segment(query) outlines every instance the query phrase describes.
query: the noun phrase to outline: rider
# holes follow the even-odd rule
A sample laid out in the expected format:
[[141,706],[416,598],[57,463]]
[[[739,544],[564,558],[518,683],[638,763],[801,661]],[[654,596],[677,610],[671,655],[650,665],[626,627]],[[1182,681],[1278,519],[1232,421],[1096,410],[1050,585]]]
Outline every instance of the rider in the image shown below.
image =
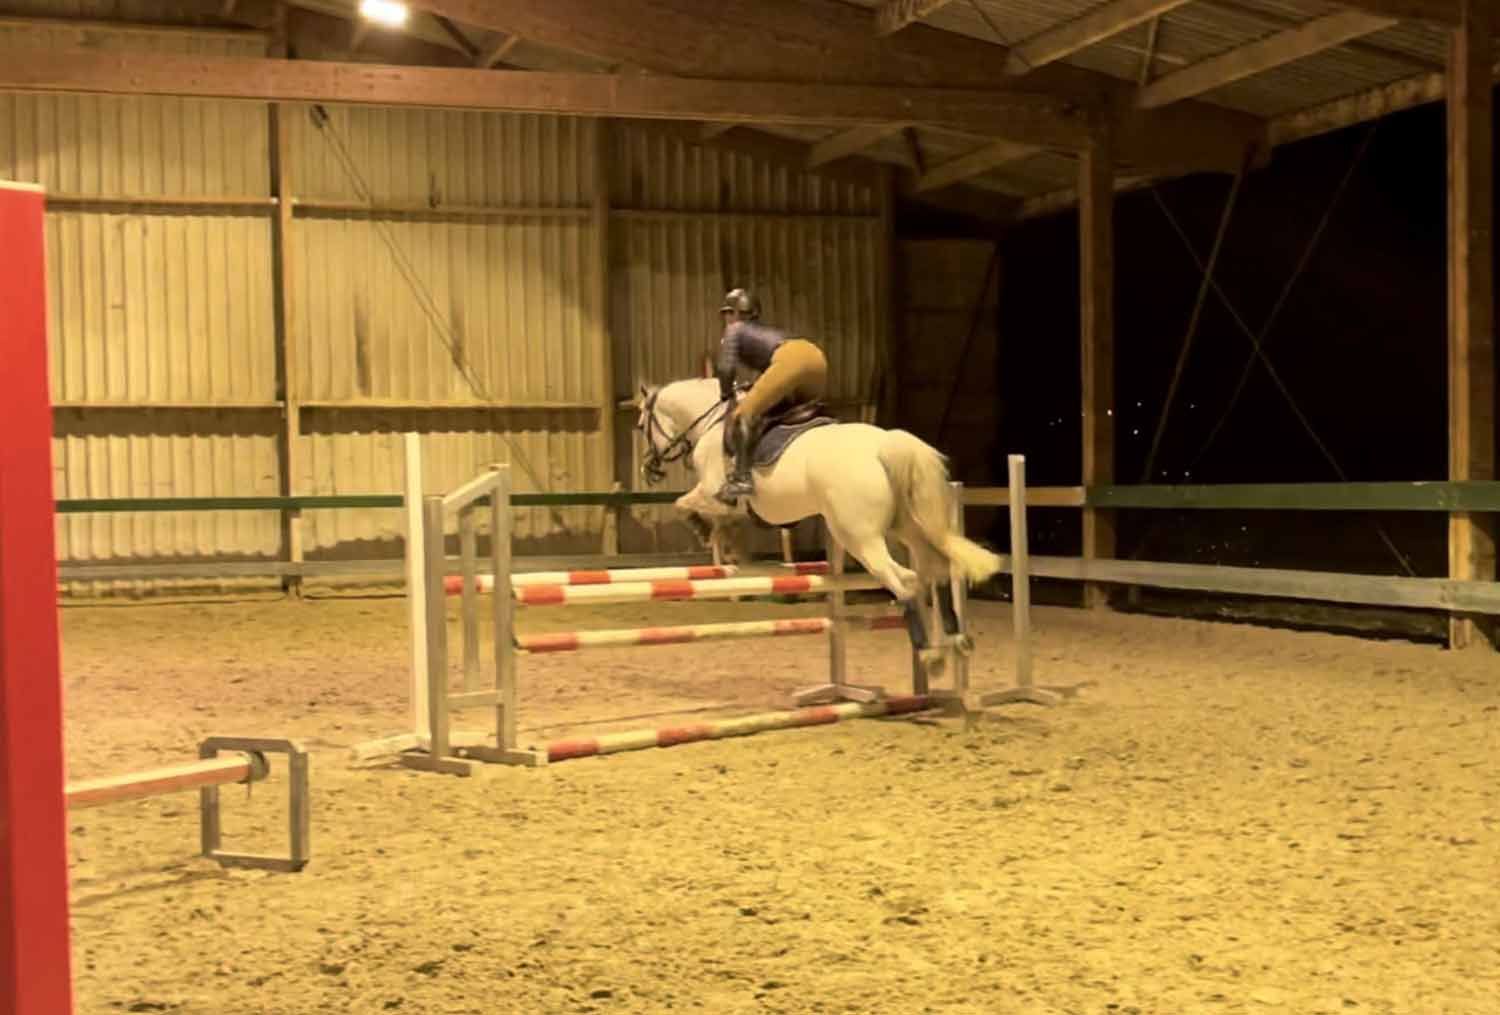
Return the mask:
[[804,338],[790,338],[783,332],[760,323],[760,300],[742,287],[727,292],[720,310],[725,326],[715,366],[723,399],[734,399],[737,370],[742,367],[760,374],[745,393],[734,402],[725,423],[726,452],[732,464],[717,497],[728,505],[753,494],[752,455],[767,413],[774,408],[800,405],[822,400],[826,390],[828,365],[821,348]]

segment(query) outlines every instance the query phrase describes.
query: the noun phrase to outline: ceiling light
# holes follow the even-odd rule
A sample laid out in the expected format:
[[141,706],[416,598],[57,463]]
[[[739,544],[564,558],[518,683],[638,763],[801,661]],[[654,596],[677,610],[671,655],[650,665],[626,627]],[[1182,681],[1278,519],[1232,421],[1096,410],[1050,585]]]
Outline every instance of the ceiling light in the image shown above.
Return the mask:
[[408,9],[406,5],[395,0],[361,0],[360,13],[368,20],[390,27],[400,27],[406,23],[408,16]]

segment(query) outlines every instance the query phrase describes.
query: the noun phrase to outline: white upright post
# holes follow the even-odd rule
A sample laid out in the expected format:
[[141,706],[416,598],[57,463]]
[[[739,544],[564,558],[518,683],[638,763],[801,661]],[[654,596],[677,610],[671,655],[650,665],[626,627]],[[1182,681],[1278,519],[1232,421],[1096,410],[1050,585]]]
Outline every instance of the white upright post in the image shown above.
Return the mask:
[[423,740],[427,739],[429,724],[427,693],[428,668],[427,657],[426,585],[424,572],[423,477],[420,434],[407,432],[404,437],[405,486],[404,491],[406,584],[410,633],[410,648],[412,732]]
[[[842,688],[847,682],[847,613],[845,593],[841,588],[836,588],[828,594],[829,621],[830,683],[837,688]],[[846,557],[844,546],[829,530],[826,542],[826,549],[830,579],[834,582],[840,582],[845,574]]]
[[1033,687],[1032,656],[1030,638],[1030,608],[1029,553],[1027,520],[1025,458],[1020,455],[1009,455],[1008,459],[1009,503],[1012,555],[1013,599],[1013,626],[1014,630],[1016,679],[1019,687],[1027,689]]
[[1059,704],[1063,697],[1055,691],[1035,687],[1033,682],[1030,617],[1029,552],[1027,536],[1025,458],[1019,455],[1012,455],[1008,457],[1009,483],[1008,493],[1012,551],[1010,564],[1013,581],[1013,615],[1015,646],[1015,686],[1001,690],[982,692],[972,695],[965,708],[973,710],[999,704],[1026,703],[1050,706]]
[[[968,635],[967,616],[968,582],[959,565],[951,564],[949,582],[954,614],[957,620],[956,640],[963,641]],[[965,703],[970,689],[970,661],[967,648],[962,645],[955,646],[954,639],[946,639],[953,669],[953,681],[954,693]],[[964,507],[964,483],[951,481],[950,526],[960,536],[966,535]]]

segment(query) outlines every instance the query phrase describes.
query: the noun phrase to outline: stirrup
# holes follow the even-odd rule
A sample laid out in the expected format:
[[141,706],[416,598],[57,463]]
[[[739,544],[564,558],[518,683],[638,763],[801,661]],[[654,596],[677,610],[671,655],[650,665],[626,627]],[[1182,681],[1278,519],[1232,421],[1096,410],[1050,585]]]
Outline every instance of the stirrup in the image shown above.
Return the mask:
[[725,481],[716,494],[716,498],[725,504],[733,505],[742,497],[748,497],[753,495],[754,490],[752,482],[747,479],[739,479],[732,477]]

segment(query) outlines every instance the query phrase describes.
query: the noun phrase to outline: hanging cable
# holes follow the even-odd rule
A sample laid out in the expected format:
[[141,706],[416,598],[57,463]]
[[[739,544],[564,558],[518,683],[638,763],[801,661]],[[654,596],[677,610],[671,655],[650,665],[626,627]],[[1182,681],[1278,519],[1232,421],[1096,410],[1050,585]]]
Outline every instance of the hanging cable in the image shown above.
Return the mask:
[[[493,403],[493,399],[466,358],[461,343],[394,235],[389,223],[377,218],[371,221],[424,314],[447,350],[454,365],[474,396],[482,402]],[[373,193],[322,105],[312,105],[312,121],[331,146],[360,201],[369,206],[374,207]],[[551,492],[551,485],[543,480],[517,442],[506,431],[495,431],[511,451],[513,459],[539,492]],[[549,513],[563,534],[572,535],[572,530],[556,506],[550,506]]]
[[997,241],[993,247],[964,342],[955,366],[954,376],[936,434],[935,443],[941,448],[954,405],[964,379],[964,367],[983,320],[983,314],[988,302],[987,297],[991,286],[997,275],[1000,261],[1000,247]]
[[1214,274],[1240,194],[1254,156],[1253,148],[1247,148],[1226,200],[1207,263],[1198,262],[1202,276],[1187,328],[1151,442],[1140,482],[1149,483],[1181,379],[1200,323],[1203,310],[1211,287],[1216,285]]
[[[1217,282],[1212,282],[1212,288],[1239,328],[1251,342],[1268,373],[1299,422],[1340,481],[1349,482],[1347,474],[1301,409],[1279,372],[1266,354],[1259,338],[1232,304]],[[1158,191],[1153,188],[1152,193],[1159,208],[1183,243],[1191,258],[1201,271],[1206,266],[1183,228],[1162,199]],[[1376,519],[1373,524],[1378,536],[1408,576],[1415,576],[1416,572],[1408,559],[1395,544],[1382,524]],[[1132,556],[1138,555],[1144,548],[1145,543],[1159,526],[1153,526],[1142,538]]]
[[1376,120],[1364,135],[1354,157],[1337,187],[1307,243],[1296,267],[1283,287],[1252,348],[1224,411],[1209,433],[1202,446],[1187,468],[1191,470],[1196,468],[1213,444],[1236,407],[1256,363],[1266,358],[1265,346],[1292,292],[1311,260],[1341,200],[1370,147],[1379,124]]

